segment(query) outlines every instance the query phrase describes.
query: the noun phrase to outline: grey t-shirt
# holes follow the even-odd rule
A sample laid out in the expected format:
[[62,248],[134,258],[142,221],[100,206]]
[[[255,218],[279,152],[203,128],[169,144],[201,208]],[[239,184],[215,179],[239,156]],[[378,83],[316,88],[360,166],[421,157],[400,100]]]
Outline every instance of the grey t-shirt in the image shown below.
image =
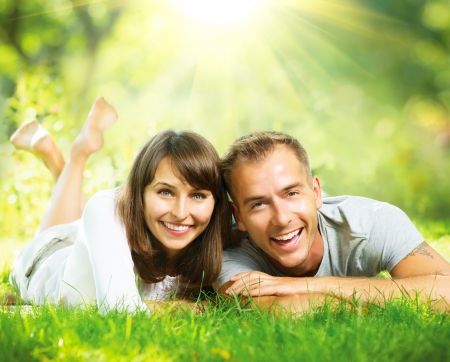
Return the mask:
[[[406,255],[424,241],[421,235],[404,212],[398,208],[387,203],[361,197],[350,196],[324,197],[322,206],[318,211],[319,228],[324,242],[324,255],[316,276],[362,276],[371,277],[383,270],[391,271]],[[285,276],[277,270],[269,260],[266,254],[247,236],[238,247],[230,248],[224,251],[222,271],[216,284],[220,286],[229,281],[230,277],[238,273],[256,270],[275,276]]]

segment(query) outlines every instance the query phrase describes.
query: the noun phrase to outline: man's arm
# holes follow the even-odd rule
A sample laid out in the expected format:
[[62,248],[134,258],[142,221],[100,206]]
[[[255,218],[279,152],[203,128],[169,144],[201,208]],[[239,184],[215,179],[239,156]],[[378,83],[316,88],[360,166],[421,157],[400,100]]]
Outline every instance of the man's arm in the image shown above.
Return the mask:
[[[274,310],[276,313],[281,307],[281,310],[296,313],[301,313],[309,310],[313,307],[322,304],[325,300],[330,298],[320,293],[297,293],[299,294],[287,295],[265,295],[246,297],[240,296],[238,300],[243,307],[252,307],[256,306],[260,308]],[[229,295],[232,293],[226,293],[229,286],[233,284],[233,282],[229,281],[219,288],[218,292],[223,295]],[[260,273],[259,271],[254,273]]]
[[412,299],[417,297],[424,302],[430,301],[435,309],[441,311],[445,310],[450,311],[450,264],[424,241],[395,266],[391,272],[392,279],[341,277],[326,277],[306,278],[274,277],[256,271],[237,274],[219,289],[219,292],[228,294],[240,292],[243,296],[264,297],[259,304],[263,307],[267,307],[271,300],[268,296],[279,296],[273,299],[273,303],[278,303],[285,306],[296,306],[301,310],[312,301],[320,302],[326,297],[348,300],[352,298],[360,299],[363,303],[372,302],[382,302],[403,296]]

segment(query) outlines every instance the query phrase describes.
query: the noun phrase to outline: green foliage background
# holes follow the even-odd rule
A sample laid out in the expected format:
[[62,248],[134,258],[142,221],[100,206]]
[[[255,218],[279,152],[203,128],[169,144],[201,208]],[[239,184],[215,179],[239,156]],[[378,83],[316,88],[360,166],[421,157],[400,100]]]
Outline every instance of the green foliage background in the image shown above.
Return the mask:
[[33,155],[15,151],[7,139],[22,122],[36,118],[50,131],[66,157],[96,95],[102,95],[116,106],[121,121],[108,132],[104,149],[92,157],[86,171],[85,191],[90,195],[99,190],[121,185],[139,147],[154,133],[165,128],[196,130],[209,139],[221,154],[236,137],[255,130],[281,130],[295,135],[308,149],[314,170],[328,193],[362,195],[390,202],[404,209],[414,217],[444,219],[450,210],[448,186],[450,142],[450,2],[442,0],[360,0],[311,1],[267,0],[246,22],[219,27],[209,26],[187,15],[175,1],[165,0],[96,1],[66,0],[1,0],[0,8],[0,239],[31,238],[45,207],[52,185],[50,175]]

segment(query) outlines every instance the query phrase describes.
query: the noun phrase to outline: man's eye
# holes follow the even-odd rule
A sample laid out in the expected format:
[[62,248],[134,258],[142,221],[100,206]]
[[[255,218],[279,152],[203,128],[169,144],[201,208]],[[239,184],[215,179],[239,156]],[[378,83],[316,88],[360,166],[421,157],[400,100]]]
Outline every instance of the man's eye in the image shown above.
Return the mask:
[[254,204],[253,204],[251,208],[254,209],[261,207],[263,204],[264,203],[258,202]]
[[290,191],[288,194],[288,196],[294,196],[298,194],[298,192],[294,191]]

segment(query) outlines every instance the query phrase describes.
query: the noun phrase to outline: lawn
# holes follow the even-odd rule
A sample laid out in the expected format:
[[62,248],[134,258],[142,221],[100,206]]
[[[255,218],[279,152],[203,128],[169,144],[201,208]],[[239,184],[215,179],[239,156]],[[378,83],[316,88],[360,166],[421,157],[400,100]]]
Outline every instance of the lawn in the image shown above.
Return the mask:
[[[2,361],[40,360],[97,361],[145,361],[149,360],[174,361],[182,360],[195,361],[301,360],[306,361],[440,361],[449,360],[450,319],[448,314],[433,313],[429,307],[404,300],[398,300],[381,307],[374,305],[361,306],[340,304],[312,308],[310,313],[300,316],[283,313],[276,315],[264,311],[250,310],[220,300],[198,313],[168,307],[160,312],[150,315],[143,313],[132,315],[114,312],[104,316],[99,315],[95,307],[79,310],[48,306],[39,307],[25,306],[10,308],[4,307],[0,313],[0,353]],[[443,222],[417,222],[419,229],[432,246],[450,260],[450,225]],[[6,259],[11,257],[18,244],[1,242],[3,266],[0,280],[2,293],[10,290],[7,279],[10,266]]]

